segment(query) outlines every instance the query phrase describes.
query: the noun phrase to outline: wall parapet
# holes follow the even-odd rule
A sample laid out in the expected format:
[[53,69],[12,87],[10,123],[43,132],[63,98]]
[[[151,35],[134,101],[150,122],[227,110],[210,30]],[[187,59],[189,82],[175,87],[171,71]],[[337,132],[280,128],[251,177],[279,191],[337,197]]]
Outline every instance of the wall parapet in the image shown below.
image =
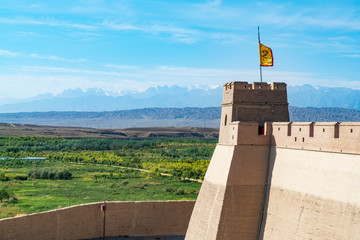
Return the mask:
[[334,122],[276,122],[270,123],[266,122],[263,126],[255,122],[237,121],[229,123],[227,127],[223,129],[222,133],[219,138],[219,145],[272,145],[278,147],[300,149],[333,152],[345,153],[360,154],[360,122],[346,122],[342,123]]
[[[4,219],[0,219],[0,238],[3,240],[13,239],[42,240],[62,240],[89,239],[100,238],[102,235],[103,214],[101,211],[102,202],[78,205],[46,212]],[[169,236],[184,236],[186,232],[195,201],[155,201],[151,202],[106,202],[106,237],[131,236],[150,236],[154,237]]]
[[276,90],[274,91],[281,90],[286,90],[286,83],[278,82],[274,82],[270,84],[269,84],[265,82],[253,82],[252,84],[244,81],[236,81],[238,82],[233,82],[225,83],[224,86],[224,90],[232,90],[230,89],[238,90],[242,90],[246,91],[251,90]]
[[342,123],[334,122],[275,122],[272,125],[272,132],[273,136],[272,145],[279,147],[299,149],[345,153],[360,154],[360,122],[344,122]]
[[255,82],[251,83],[245,82],[231,82],[224,84],[223,93],[223,100],[222,105],[235,102],[240,103],[247,103],[245,102],[254,103],[283,103],[287,104],[286,83],[276,82],[269,84],[265,82]]

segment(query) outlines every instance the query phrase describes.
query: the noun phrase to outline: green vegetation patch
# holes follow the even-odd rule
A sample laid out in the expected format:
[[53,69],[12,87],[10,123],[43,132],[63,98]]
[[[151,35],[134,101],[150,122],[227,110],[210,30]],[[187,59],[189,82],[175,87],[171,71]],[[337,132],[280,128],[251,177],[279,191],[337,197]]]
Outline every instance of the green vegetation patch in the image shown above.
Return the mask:
[[[0,199],[1,210],[0,218],[44,211],[78,204],[102,201],[105,199],[109,201],[142,201],[165,200],[195,200],[199,191],[201,183],[194,181],[185,180],[186,178],[203,179],[216,143],[216,140],[186,139],[160,139],[147,140],[101,139],[70,139],[39,137],[16,137],[0,136],[0,157],[8,157],[0,159]],[[22,159],[28,157],[45,157],[46,161],[37,161]]]

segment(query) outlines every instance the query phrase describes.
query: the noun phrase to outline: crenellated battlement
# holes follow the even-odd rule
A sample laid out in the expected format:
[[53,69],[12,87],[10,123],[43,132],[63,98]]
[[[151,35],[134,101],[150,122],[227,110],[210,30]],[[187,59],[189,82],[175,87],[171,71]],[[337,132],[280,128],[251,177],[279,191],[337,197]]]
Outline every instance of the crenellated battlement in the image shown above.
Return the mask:
[[239,90],[245,91],[252,90],[265,90],[286,91],[286,85],[287,84],[283,83],[276,82],[269,84],[265,82],[255,82],[251,83],[245,82],[230,82],[224,84],[224,91]]
[[360,123],[346,122],[342,123],[334,122],[283,122],[265,123],[263,126],[255,122],[242,122],[236,121],[229,124],[225,131],[222,132],[222,135],[219,140],[220,145],[270,145],[283,148],[301,149],[308,150],[345,153],[360,154]]
[[285,83],[278,83],[276,82],[269,84],[265,82],[255,82],[251,84],[247,82],[232,82],[224,84],[223,97],[223,106],[227,104],[253,103],[261,103],[266,104],[270,103],[275,104],[281,103],[283,104],[287,104],[286,85]]
[[272,130],[273,140],[272,145],[279,147],[321,151],[336,152],[343,152],[356,154],[360,154],[360,123],[352,122],[346,122],[342,123],[334,122],[316,122],[318,123],[310,122],[274,122],[272,125]]

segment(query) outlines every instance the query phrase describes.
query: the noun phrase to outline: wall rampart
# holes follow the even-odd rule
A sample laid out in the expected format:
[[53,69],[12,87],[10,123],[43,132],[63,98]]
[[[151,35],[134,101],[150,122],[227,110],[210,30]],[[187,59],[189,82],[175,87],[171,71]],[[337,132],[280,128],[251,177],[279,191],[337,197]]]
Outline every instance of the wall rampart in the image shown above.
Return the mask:
[[[91,239],[101,237],[103,226],[103,213],[101,210],[102,201],[98,203],[84,204],[46,212],[5,219],[0,219],[0,239],[5,240],[53,240]],[[195,201],[157,201],[153,202],[106,202],[106,237],[127,236],[184,236],[188,225]]]
[[277,147],[309,150],[344,153],[360,154],[360,147],[359,143],[360,139],[360,123],[356,122],[346,122],[342,123],[334,122],[282,122],[266,123],[262,126],[255,122],[235,121],[229,123],[224,127],[219,139],[219,145],[268,145],[270,144]]
[[345,153],[360,154],[360,146],[358,143],[360,139],[360,123],[348,122],[341,123],[335,122],[319,122],[315,123],[311,122],[272,122],[273,134],[273,139],[272,144],[277,147],[323,151]]

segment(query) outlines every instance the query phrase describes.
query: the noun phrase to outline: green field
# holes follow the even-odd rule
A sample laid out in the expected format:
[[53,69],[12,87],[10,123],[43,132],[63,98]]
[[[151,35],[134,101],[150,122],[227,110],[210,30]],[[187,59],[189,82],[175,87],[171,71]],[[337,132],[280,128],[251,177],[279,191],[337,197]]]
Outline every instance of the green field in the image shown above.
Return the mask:
[[[191,139],[153,139],[135,140],[113,139],[70,139],[43,137],[14,137],[0,136],[0,157],[8,157],[0,160],[0,218],[50,210],[77,204],[102,201],[105,199],[109,201],[139,201],[162,200],[189,200],[196,199],[201,183],[194,181],[184,180],[184,178],[203,179],[217,140]],[[28,157],[46,157],[46,161],[36,161],[21,159]],[[148,172],[140,171],[133,168],[149,170]],[[166,173],[171,176],[164,176],[160,173]]]

